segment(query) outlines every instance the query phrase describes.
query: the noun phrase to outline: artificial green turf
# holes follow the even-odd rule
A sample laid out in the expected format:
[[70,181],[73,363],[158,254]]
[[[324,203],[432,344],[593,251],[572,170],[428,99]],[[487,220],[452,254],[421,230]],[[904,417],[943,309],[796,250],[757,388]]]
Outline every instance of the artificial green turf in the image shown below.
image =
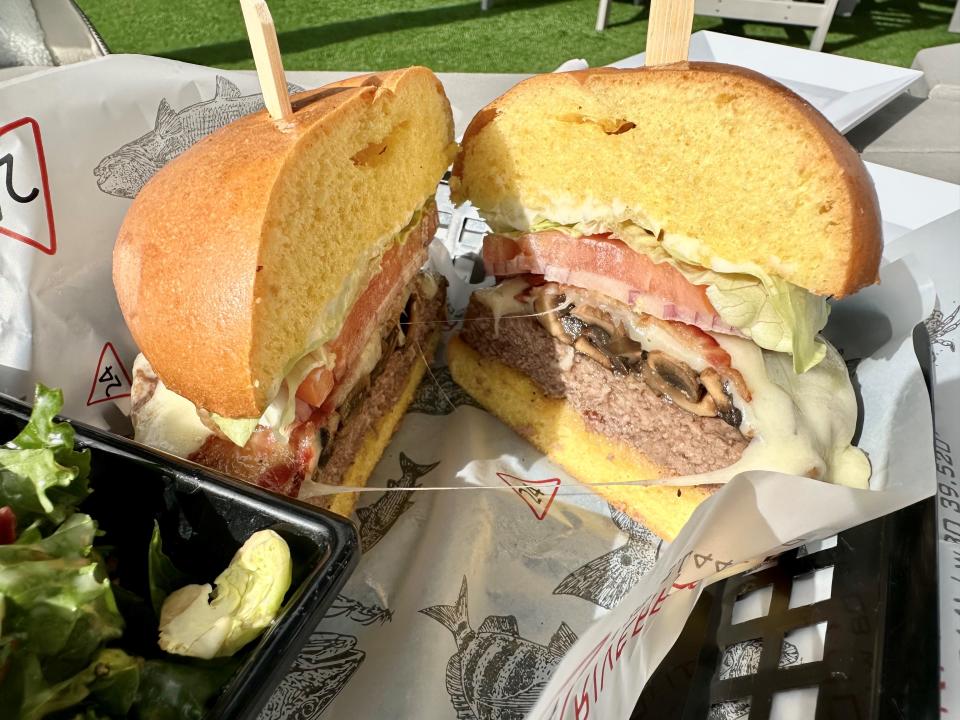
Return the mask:
[[[479,0],[458,1],[400,0],[270,0],[286,69],[381,69],[422,63],[440,71],[509,72],[548,71],[571,57],[583,57],[592,65],[601,65],[644,50],[648,6],[613,2],[608,29],[601,34],[594,31],[597,0],[493,0],[493,9],[482,13]],[[253,67],[237,0],[78,0],[113,52],[153,54],[201,64],[232,68]],[[862,0],[850,18],[834,17],[824,51],[908,67],[919,49],[960,41],[960,36],[946,31],[954,0]],[[696,17],[694,29],[712,29],[806,47],[811,31],[780,26],[724,22],[712,17]]]

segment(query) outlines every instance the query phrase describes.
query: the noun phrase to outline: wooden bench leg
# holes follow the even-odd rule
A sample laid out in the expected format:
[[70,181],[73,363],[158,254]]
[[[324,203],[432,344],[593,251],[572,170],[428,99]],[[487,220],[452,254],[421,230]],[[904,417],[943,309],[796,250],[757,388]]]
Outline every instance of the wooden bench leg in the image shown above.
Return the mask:
[[839,0],[827,0],[824,4],[822,17],[813,34],[809,49],[816,51],[821,51]]

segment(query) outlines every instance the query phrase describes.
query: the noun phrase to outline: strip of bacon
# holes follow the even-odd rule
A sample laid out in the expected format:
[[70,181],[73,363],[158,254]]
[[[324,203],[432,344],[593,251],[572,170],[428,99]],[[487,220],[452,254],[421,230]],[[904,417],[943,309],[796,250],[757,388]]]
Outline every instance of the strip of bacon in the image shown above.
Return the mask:
[[499,277],[530,273],[542,274],[547,280],[596,291],[665,320],[675,320],[710,331],[741,335],[738,331],[722,321],[708,299],[705,287],[692,284],[678,270],[666,263],[656,263],[646,255],[634,251],[621,241],[606,235],[598,235],[573,238],[560,231],[543,231],[525,234],[516,239],[494,234],[485,237],[482,256],[488,273]]
[[316,437],[317,427],[310,421],[296,425],[288,442],[268,428],[258,427],[244,447],[239,447],[229,440],[212,434],[197,451],[190,455],[189,459],[202,465],[214,468],[223,473],[258,485],[272,491],[296,497],[303,481],[312,475],[316,467],[320,449]]

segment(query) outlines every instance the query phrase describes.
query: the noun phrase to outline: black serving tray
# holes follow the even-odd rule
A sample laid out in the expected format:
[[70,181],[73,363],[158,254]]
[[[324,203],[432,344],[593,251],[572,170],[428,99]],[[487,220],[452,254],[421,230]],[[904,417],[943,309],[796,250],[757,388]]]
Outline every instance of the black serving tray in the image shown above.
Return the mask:
[[[254,532],[270,528],[280,534],[290,547],[293,570],[292,584],[276,622],[255,643],[241,651],[242,662],[206,716],[206,720],[255,719],[358,562],[360,545],[354,525],[347,519],[294,500],[281,497],[78,422],[70,421],[76,430],[77,447],[91,449],[91,495],[80,507],[93,516],[104,534],[99,543],[110,547],[110,561],[117,564],[114,576],[121,587],[149,598],[146,569],[147,551],[155,519],[160,525],[165,553],[196,582],[210,582],[225,568],[240,545]],[[29,417],[30,407],[0,393],[0,440],[14,438]],[[150,637],[128,620],[123,645],[135,653],[159,655],[155,637]]]

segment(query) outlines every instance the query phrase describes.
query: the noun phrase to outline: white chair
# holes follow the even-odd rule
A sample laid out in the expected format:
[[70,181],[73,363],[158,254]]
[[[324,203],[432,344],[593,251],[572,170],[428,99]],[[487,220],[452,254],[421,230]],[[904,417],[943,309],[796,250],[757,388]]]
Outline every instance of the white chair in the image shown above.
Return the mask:
[[[839,0],[823,0],[823,2],[793,2],[789,0],[696,0],[694,14],[749,21],[802,26],[815,28],[809,48],[816,51],[821,50]],[[608,23],[610,0],[600,0],[596,25],[596,31],[603,31]],[[634,0],[634,4],[639,4],[639,0]]]
[[0,81],[55,66],[78,62],[107,54],[107,48],[87,19],[72,0],[0,0]]

